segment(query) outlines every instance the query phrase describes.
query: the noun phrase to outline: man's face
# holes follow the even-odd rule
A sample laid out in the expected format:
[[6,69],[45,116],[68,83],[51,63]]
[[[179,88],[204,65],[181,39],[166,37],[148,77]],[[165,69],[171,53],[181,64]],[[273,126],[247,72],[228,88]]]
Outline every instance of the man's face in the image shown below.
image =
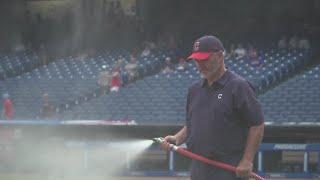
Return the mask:
[[222,52],[218,52],[216,53],[212,53],[207,60],[196,60],[196,64],[198,69],[203,77],[207,79],[208,78],[212,77],[217,74],[222,64],[222,59],[221,54],[218,54]]

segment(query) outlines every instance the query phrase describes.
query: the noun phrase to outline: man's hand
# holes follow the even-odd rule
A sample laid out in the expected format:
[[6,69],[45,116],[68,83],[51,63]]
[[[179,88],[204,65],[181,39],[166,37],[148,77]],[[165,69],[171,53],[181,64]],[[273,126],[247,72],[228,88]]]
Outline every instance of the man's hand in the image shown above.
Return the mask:
[[165,137],[163,143],[161,143],[161,147],[165,150],[169,150],[170,148],[170,144],[173,144],[178,146],[182,144],[186,139],[187,135],[187,129],[185,125],[179,132],[174,135],[169,135]]
[[177,144],[177,138],[175,136],[169,135],[165,137],[164,140],[161,144],[161,148],[168,151],[170,148],[170,144]]
[[251,161],[243,159],[243,161],[242,159],[236,169],[236,173],[237,177],[246,178],[250,177],[251,174],[253,169],[253,165]]

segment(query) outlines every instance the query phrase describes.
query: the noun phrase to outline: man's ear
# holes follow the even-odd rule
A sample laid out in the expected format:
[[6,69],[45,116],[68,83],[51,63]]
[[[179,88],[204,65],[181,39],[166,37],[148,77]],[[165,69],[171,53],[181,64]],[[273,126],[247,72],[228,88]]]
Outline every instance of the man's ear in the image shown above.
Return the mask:
[[219,51],[219,53],[217,53],[219,58],[223,58],[224,54],[224,52],[223,51]]
[[217,56],[219,60],[219,62],[223,60],[223,56],[224,56],[222,51],[220,52],[219,53],[218,51]]

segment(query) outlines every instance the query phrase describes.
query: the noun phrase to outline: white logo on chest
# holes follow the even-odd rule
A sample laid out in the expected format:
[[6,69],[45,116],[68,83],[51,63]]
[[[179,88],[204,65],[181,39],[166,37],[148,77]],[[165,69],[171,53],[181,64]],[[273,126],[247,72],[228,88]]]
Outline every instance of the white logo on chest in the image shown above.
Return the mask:
[[222,94],[218,94],[217,98],[218,96],[218,99],[222,99]]

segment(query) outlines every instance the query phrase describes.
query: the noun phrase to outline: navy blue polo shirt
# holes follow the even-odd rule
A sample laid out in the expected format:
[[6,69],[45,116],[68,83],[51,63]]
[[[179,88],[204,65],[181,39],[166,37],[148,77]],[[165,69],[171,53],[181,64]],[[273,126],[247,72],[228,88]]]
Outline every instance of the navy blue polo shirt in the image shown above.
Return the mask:
[[188,149],[195,153],[208,157],[213,156],[237,154],[243,153],[246,143],[249,127],[263,124],[264,119],[260,104],[252,87],[247,81],[229,70],[227,70],[220,79],[209,86],[206,79],[202,79],[193,84],[188,91],[186,110],[187,142]]

